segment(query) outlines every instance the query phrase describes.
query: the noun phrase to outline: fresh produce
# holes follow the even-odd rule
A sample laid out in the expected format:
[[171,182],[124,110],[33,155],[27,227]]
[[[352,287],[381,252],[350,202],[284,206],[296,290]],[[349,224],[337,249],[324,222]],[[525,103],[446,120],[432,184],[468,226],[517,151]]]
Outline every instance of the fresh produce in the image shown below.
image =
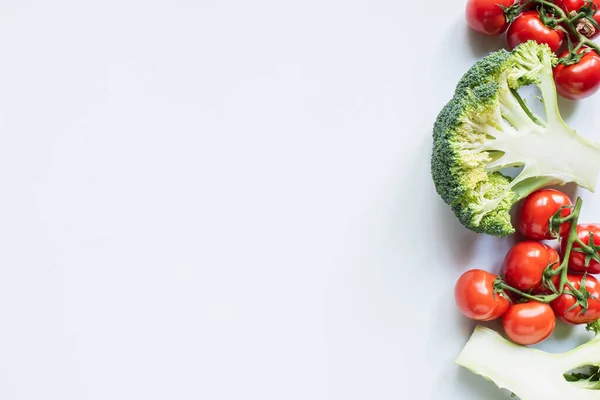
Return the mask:
[[[564,292],[556,299],[552,301],[551,306],[557,317],[562,321],[568,324],[577,325],[590,323],[600,319],[600,284],[597,279],[589,275],[573,275],[569,274],[567,277],[569,283],[565,285]],[[578,293],[582,286],[587,290]],[[573,292],[571,288],[575,289]]]
[[554,66],[554,74],[559,95],[572,100],[577,100],[593,95],[600,87],[600,73],[598,63],[600,55],[600,46],[591,40],[600,36],[600,0],[529,0],[515,1],[511,4],[507,5],[511,1],[471,0],[467,2],[466,16],[470,27],[476,31],[488,35],[498,35],[506,31],[507,48],[512,49],[532,39],[539,44],[547,44],[554,53],[560,54]]
[[[520,45],[511,52],[503,50],[493,53],[474,65],[463,77],[456,88],[454,97],[441,111],[434,125],[434,141],[431,170],[437,192],[451,207],[462,224],[471,230],[496,236],[505,236],[514,232],[509,212],[516,202],[536,190],[550,185],[574,182],[587,189],[594,190],[600,167],[600,146],[580,136],[564,122],[559,113],[551,67],[558,61],[548,46],[530,41]],[[541,91],[546,115],[545,121],[529,109],[517,92],[520,87],[534,83]],[[502,169],[521,165],[524,169],[513,179],[503,174]]]
[[485,378],[492,381],[501,388],[507,389],[523,400],[557,399],[572,400],[598,400],[600,385],[597,378],[593,381],[597,369],[591,368],[592,372],[587,371],[579,374],[569,373],[576,369],[588,366],[592,367],[600,365],[600,337],[598,323],[588,326],[597,334],[593,339],[571,351],[561,354],[552,354],[518,345],[505,339],[496,332],[486,327],[478,326],[457,359],[456,363]]
[[468,24],[474,30],[482,34],[493,36],[501,34],[507,29],[509,24],[505,17],[504,10],[499,6],[508,7],[513,6],[514,0],[468,0],[465,13]]
[[531,291],[542,286],[544,277],[544,273],[549,266],[558,266],[560,262],[558,252],[545,244],[533,241],[525,241],[517,244],[509,251],[504,260],[502,272],[505,282],[509,285],[521,291]]
[[[560,63],[554,68],[554,75],[557,91],[563,97],[574,100],[583,99],[597,92],[600,87],[600,55],[591,49],[583,47],[579,49],[576,53],[582,57],[572,64],[567,65]],[[567,50],[561,54],[561,58],[567,58],[570,52]]]
[[[571,272],[596,274],[600,273],[600,224],[581,224],[577,226],[577,238],[573,246],[573,250],[568,261],[569,269]],[[563,234],[562,246],[561,244],[563,255],[566,251],[567,241]]]
[[506,295],[502,293],[497,293],[494,286],[497,276],[483,270],[471,270],[462,275],[459,279],[455,287],[455,300],[458,307],[463,314],[469,318],[481,321],[488,321],[496,319],[500,317],[506,312],[510,305],[510,301]]
[[[462,274],[454,288],[456,306],[464,316],[479,321],[499,320],[506,339],[488,328],[478,327],[455,362],[511,391],[522,400],[555,399],[600,400],[600,283],[594,274],[600,274],[600,224],[579,223],[582,206],[581,197],[574,204],[566,194],[548,187],[571,182],[594,192],[600,170],[600,145],[580,136],[564,122],[558,109],[557,96],[579,101],[600,91],[600,45],[591,40],[600,36],[600,0],[467,0],[466,19],[472,30],[490,36],[506,35],[507,47],[513,51],[500,50],[479,61],[459,81],[452,99],[440,112],[434,126],[431,171],[436,190],[464,226],[476,232],[496,236],[507,236],[517,231],[522,235],[504,257],[499,275],[482,269],[472,269]],[[591,341],[567,353],[556,355],[525,347],[542,342],[551,335],[557,324],[584,325],[596,335]],[[535,114],[518,92],[519,88],[533,84],[539,89],[544,118]],[[514,228],[512,222],[512,207],[521,200],[523,205],[517,210]]]
[[[555,0],[552,2],[561,8],[569,15],[572,13],[578,14],[582,10],[587,11],[588,17],[590,16],[600,25],[600,9],[598,6],[600,3],[596,0],[591,1],[581,0]],[[580,17],[577,21],[576,26],[579,33],[582,34],[591,39],[597,38],[600,34],[600,30],[591,23],[585,23],[586,19]]]
[[557,52],[562,46],[565,36],[565,32],[558,28],[551,28],[545,25],[541,20],[539,11],[526,11],[517,17],[510,26],[507,33],[507,42],[511,50],[519,45],[528,41],[533,40],[540,44],[547,44],[553,52]]
[[547,338],[553,332],[556,322],[556,318],[551,307],[547,304],[534,301],[511,305],[503,317],[502,324],[505,332],[510,339],[517,344],[526,345],[530,345],[538,343]]
[[[550,218],[561,209],[561,216],[565,217],[569,215],[571,211],[570,207],[572,203],[568,196],[558,190],[548,189],[542,189],[531,194],[524,200],[518,215],[518,231],[524,236],[530,239],[539,240],[548,240],[556,238],[550,226]],[[563,235],[569,231],[570,224],[563,224],[560,228],[559,234]]]
[[[571,255],[579,254],[586,258],[586,250],[598,256],[594,240],[600,226],[595,224],[578,224],[583,201],[579,198],[574,205],[564,199],[551,206],[556,211],[548,219],[548,225],[556,237],[562,232],[560,238],[563,257],[562,263],[556,251],[544,243],[530,240],[517,243],[510,250],[504,260],[501,275],[497,277],[493,274],[480,269],[468,271],[461,276],[455,287],[455,300],[463,314],[473,319],[486,320],[501,318],[502,327],[510,342],[487,328],[478,327],[458,359],[457,363],[513,392],[523,400],[536,400],[544,397],[549,386],[554,399],[588,399],[589,389],[600,390],[600,335],[579,349],[563,355],[555,356],[523,347],[541,342],[551,335],[556,325],[556,320],[573,325],[586,324],[598,334],[600,327],[600,283],[592,274],[571,274]],[[564,194],[535,192],[524,201],[530,208],[529,212],[542,215],[548,212],[548,202],[539,199],[550,199],[552,194],[560,199]],[[571,372],[586,365],[592,368],[587,372]],[[523,375],[537,384],[526,384]],[[510,298],[510,305],[506,308],[502,301]],[[582,242],[587,238],[592,245]],[[479,314],[472,310],[482,310]]]
[[[585,274],[579,281],[568,273],[570,256],[576,251],[575,245],[579,243],[577,224],[583,202],[579,198],[574,206],[568,206],[573,210],[566,216],[562,216],[562,207],[551,217],[549,223],[559,230],[564,225],[569,225],[569,231],[561,240],[566,243],[563,252],[564,258],[561,262],[556,251],[543,243],[532,241],[518,242],[507,254],[503,262],[502,275],[498,277],[491,273],[480,269],[469,270],[461,276],[455,286],[455,299],[458,307],[467,317],[477,320],[488,320],[495,319],[507,313],[504,318],[508,320],[504,328],[512,331],[516,341],[521,344],[538,342],[545,331],[540,328],[539,332],[529,326],[529,331],[533,336],[527,340],[520,336],[515,323],[509,321],[518,321],[522,309],[525,314],[532,315],[527,309],[539,303],[546,305],[552,304],[554,310],[561,319],[569,320],[570,316],[566,313],[578,308],[578,314],[582,319],[578,322],[572,319],[573,323],[590,323],[589,316],[595,312],[591,307],[596,305],[590,300],[598,300],[594,294],[597,287],[595,279],[591,277],[587,283]],[[512,305],[507,312],[504,302],[510,298]],[[522,301],[530,305],[516,307]],[[568,304],[566,308],[561,307]]]

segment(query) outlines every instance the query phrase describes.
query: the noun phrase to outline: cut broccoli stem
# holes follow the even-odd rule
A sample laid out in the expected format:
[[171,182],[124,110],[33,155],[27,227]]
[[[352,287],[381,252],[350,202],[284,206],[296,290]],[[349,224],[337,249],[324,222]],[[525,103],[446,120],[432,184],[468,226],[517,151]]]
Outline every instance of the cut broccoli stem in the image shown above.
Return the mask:
[[531,111],[527,108],[525,104],[520,102],[509,87],[506,78],[501,78],[501,85],[499,92],[500,109],[502,117],[514,127],[518,129],[525,129],[534,130],[540,127],[530,115]]
[[512,187],[512,190],[516,195],[518,199],[522,199],[535,191],[548,186],[557,185],[561,184],[563,182],[552,177],[535,177],[531,178],[528,178],[516,184]]
[[558,106],[558,102],[556,88],[554,82],[553,76],[548,74],[540,74],[540,82],[536,85],[540,90],[542,96],[546,117],[547,123],[549,126],[560,125],[567,127],[571,132],[576,133],[572,129],[568,127],[562,118]]
[[518,92],[517,90],[511,89],[511,92],[515,98],[527,114],[532,120],[533,121],[540,126],[545,127],[546,125],[545,121],[542,120],[539,116],[529,109],[529,108]]
[[568,372],[586,366],[600,364],[600,337],[597,336],[589,342],[567,353],[561,354],[553,354],[517,345],[505,339],[496,332],[488,328],[478,326],[465,347],[457,359],[456,363],[485,378],[494,382],[498,387],[506,389],[516,394],[522,400],[557,399],[597,400],[599,393],[595,390],[590,390],[586,385],[575,382],[567,382],[563,375]]
[[[501,129],[489,125],[483,128],[488,137],[486,142],[479,145],[478,150],[501,152],[502,156],[491,160],[486,167],[487,172],[496,172],[511,167],[524,166],[523,170],[511,183],[509,187],[520,199],[540,188],[566,182],[574,182],[585,188],[593,191],[600,168],[600,146],[580,136],[564,122],[558,110],[557,97],[551,74],[540,74],[540,81],[536,84],[543,95],[547,123],[539,124],[535,121],[542,119],[530,111],[516,91],[508,89],[507,83],[501,84],[500,95],[501,115],[510,125],[500,121],[495,122]],[[526,164],[522,160],[529,160]]]

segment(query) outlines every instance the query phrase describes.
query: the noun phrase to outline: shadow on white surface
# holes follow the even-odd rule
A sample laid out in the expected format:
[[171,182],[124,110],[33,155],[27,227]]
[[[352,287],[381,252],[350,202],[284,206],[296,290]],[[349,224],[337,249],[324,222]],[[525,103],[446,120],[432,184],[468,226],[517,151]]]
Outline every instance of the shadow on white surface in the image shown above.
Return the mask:
[[474,250],[478,240],[480,239],[479,235],[465,228],[460,222],[450,207],[438,196],[435,202],[434,213],[439,224],[439,228],[441,232],[441,236],[445,238],[448,247],[459,250],[449,254],[454,255],[454,259],[448,261],[454,266],[461,267],[470,263],[473,256]]
[[481,58],[486,56],[490,53],[505,48],[506,42],[505,35],[494,37],[490,37],[482,35],[474,31],[464,24],[464,29],[465,35],[470,46],[469,47],[474,55]]
[[[429,325],[442,327],[439,332],[430,331],[427,339],[428,347],[427,358],[432,361],[441,361],[445,364],[434,380],[440,382],[452,382],[452,392],[458,394],[470,393],[466,396],[462,395],[463,400],[505,400],[511,398],[510,393],[504,390],[500,390],[494,383],[483,378],[454,363],[460,353],[475,329],[476,325],[482,325],[500,332],[500,325],[498,321],[482,323],[471,320],[463,316],[456,307],[453,300],[453,284],[450,283],[445,291],[439,293],[431,318],[437,322]],[[429,398],[434,399],[439,392],[439,388],[432,387]],[[441,348],[444,353],[443,357],[440,357]]]
[[510,392],[504,389],[500,389],[492,382],[472,373],[464,368],[458,367],[456,381],[471,391],[471,394],[475,395],[477,399],[486,400],[506,400],[511,399],[515,400],[516,398],[511,396]]
[[579,102],[577,101],[570,100],[560,96],[558,96],[558,104],[562,118],[566,121],[571,118],[578,108]]

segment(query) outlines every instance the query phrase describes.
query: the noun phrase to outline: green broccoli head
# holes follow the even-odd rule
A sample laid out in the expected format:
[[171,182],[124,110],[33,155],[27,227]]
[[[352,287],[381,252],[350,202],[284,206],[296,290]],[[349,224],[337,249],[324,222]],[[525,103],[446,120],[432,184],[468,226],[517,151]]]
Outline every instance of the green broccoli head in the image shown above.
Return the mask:
[[[600,164],[600,151],[599,146],[584,139],[567,126],[559,115],[552,71],[557,59],[548,47],[531,41],[521,45],[511,52],[503,50],[491,54],[474,65],[463,77],[457,85],[453,99],[442,109],[435,123],[433,132],[434,140],[431,168],[436,190],[446,203],[450,205],[462,224],[474,231],[504,237],[514,232],[509,213],[515,202],[541,187],[574,182],[593,191]],[[517,92],[521,86],[535,84],[541,91],[546,116],[545,120],[530,111]],[[522,167],[521,173],[513,179],[501,172],[508,167]]]

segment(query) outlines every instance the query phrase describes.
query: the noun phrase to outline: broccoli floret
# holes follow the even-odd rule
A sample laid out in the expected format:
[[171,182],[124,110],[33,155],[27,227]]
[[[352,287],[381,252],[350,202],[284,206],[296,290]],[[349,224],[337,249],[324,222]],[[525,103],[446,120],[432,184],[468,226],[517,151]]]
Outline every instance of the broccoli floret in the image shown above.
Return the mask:
[[[511,52],[501,50],[491,54],[477,63],[466,73],[458,84],[453,98],[441,111],[434,125],[434,140],[431,170],[437,192],[452,209],[463,225],[474,231],[504,237],[514,232],[509,212],[516,202],[536,190],[551,185],[562,185],[573,182],[593,192],[600,167],[600,146],[580,136],[564,122],[559,113],[552,71],[557,59],[548,46],[531,41],[519,46]],[[531,111],[516,90],[532,83],[540,89],[546,117],[542,118]],[[513,179],[501,172],[510,167],[522,167],[522,171]]]

